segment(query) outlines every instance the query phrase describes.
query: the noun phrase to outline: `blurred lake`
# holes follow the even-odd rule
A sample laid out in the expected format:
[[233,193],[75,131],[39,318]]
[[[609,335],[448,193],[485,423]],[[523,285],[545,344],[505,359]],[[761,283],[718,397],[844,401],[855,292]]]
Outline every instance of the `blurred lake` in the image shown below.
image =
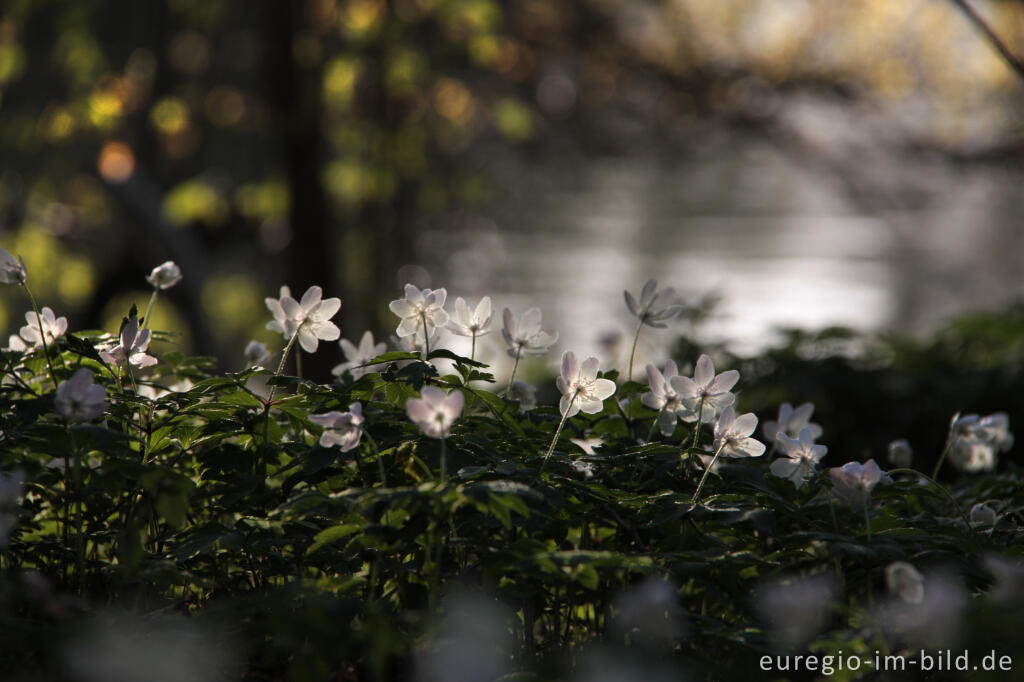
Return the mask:
[[[865,330],[926,331],[959,311],[996,306],[1021,296],[1024,286],[1021,217],[1024,213],[1024,172],[1007,164],[959,160],[941,155],[889,147],[890,139],[843,133],[843,120],[831,120],[826,109],[809,116],[827,119],[818,128],[837,132],[816,136],[806,119],[778,136],[714,126],[689,134],[685,147],[646,145],[610,153],[582,155],[577,145],[493,164],[499,197],[489,219],[422,236],[420,248],[445,279],[432,282],[472,301],[487,293],[494,299],[496,333],[503,305],[518,313],[535,304],[544,312],[545,327],[560,331],[558,350],[571,349],[625,365],[635,324],[623,304],[623,288],[637,293],[647,277],[675,288],[680,301],[691,303],[710,293],[722,297],[711,318],[698,330],[701,340],[724,340],[734,350],[752,352],[773,342],[780,327],[815,329],[838,324]],[[668,330],[644,330],[638,354],[644,360],[662,360],[680,324]],[[495,351],[500,347],[500,332],[489,337]]]

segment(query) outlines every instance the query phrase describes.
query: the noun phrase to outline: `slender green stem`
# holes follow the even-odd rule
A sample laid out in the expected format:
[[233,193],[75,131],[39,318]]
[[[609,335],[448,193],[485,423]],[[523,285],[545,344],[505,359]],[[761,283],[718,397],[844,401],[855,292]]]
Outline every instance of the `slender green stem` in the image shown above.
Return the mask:
[[429,356],[429,336],[425,314],[426,313],[421,311],[420,315],[422,323],[424,338],[424,346],[423,359],[425,363]]
[[440,473],[441,481],[443,482],[447,481],[446,445],[446,438],[442,436],[440,446]]
[[378,444],[365,428],[363,428],[362,432],[369,442],[376,456],[382,487],[387,487],[387,482],[385,469],[380,450]]
[[948,498],[961,517],[970,529],[970,523],[969,518],[957,501],[945,487],[939,483],[933,478],[911,468],[897,468],[889,471],[888,474],[901,473],[908,473],[924,479],[934,486]]
[[44,354],[50,374],[55,389],[57,386],[57,381],[49,353],[45,330],[44,330],[38,305],[30,289],[24,280],[22,285],[30,300],[37,322],[39,329],[40,339],[44,350]]
[[475,350],[477,334],[475,330],[472,335],[471,350],[471,361],[475,361]]
[[954,436],[951,432],[947,438],[947,443],[938,460],[930,477],[933,479],[937,478],[939,470],[951,449],[958,439],[958,436]]
[[568,418],[568,414],[570,413],[577,396],[574,394],[558,426],[551,442],[542,462],[540,471],[543,471],[549,458],[553,452],[554,448]]
[[661,414],[664,412],[664,408],[661,408],[658,413],[654,419],[646,438],[646,442],[650,442],[656,429],[658,428]]
[[506,399],[510,396],[510,393],[519,362],[521,353],[521,346],[516,348],[516,353],[512,372],[511,372],[505,394]]
[[700,493],[703,487],[708,475],[714,467],[715,464],[720,454],[725,446],[726,442],[723,440],[722,444],[717,448],[702,477],[700,480],[696,490],[692,499],[694,505],[697,503],[699,498]]
[[[274,375],[274,377],[280,376],[284,370],[288,356],[297,339],[298,334],[298,330],[297,328],[286,345],[282,353],[282,357],[278,367]],[[276,385],[271,386],[271,394],[267,401],[268,407],[273,400],[276,393]]]
[[302,352],[301,346],[296,352],[296,377],[302,378],[302,364],[301,360]]
[[629,359],[627,379],[628,381],[632,381],[632,371],[635,355],[637,345],[640,332],[643,326],[643,322],[642,319],[640,323],[637,327],[632,344],[631,354]]
[[82,530],[83,515],[82,511],[81,472],[81,455],[70,424],[67,429],[72,448],[74,484],[74,495],[76,503],[75,522],[75,554],[77,588],[80,596],[84,590],[84,536]]
[[696,448],[697,446],[700,428],[703,422],[702,417],[703,405],[704,399],[702,395],[697,404],[697,411],[696,409],[697,420],[694,427],[693,437],[690,448],[692,450]]
[[150,325],[151,312],[154,308],[158,295],[159,290],[155,287],[147,306],[140,329],[140,331]]

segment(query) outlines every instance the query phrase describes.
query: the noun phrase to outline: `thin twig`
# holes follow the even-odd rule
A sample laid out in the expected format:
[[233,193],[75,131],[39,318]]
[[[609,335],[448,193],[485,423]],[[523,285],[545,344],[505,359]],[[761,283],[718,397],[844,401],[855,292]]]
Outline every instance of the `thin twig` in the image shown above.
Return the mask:
[[1009,48],[982,17],[977,13],[967,0],[951,0],[982,33],[991,45],[1022,81],[1024,81],[1024,64]]

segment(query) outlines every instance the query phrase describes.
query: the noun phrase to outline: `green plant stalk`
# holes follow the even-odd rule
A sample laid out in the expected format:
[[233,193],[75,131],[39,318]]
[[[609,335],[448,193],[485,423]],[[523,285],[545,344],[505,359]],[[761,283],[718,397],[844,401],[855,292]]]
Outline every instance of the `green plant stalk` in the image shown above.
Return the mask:
[[40,337],[51,379],[56,389],[58,383],[56,377],[50,357],[48,345],[46,339],[46,334],[42,324],[41,317],[38,305],[26,281],[22,281],[22,286],[30,300],[39,328]]
[[521,346],[517,347],[514,362],[513,368],[509,378],[505,393],[506,400],[510,395],[511,389],[520,359],[521,351]]
[[475,350],[477,334],[474,330],[472,335],[471,348],[471,361],[475,361]]
[[429,346],[429,336],[428,332],[426,319],[425,312],[421,311],[420,316],[421,318],[424,336],[424,342],[423,361],[426,362],[429,356],[430,349]]
[[551,442],[542,462],[540,471],[543,472],[549,458],[553,452],[555,446],[567,420],[567,417],[577,397],[575,394],[569,404],[558,426]]
[[440,440],[440,477],[442,482],[446,482],[447,480],[446,448],[446,438],[442,437]]
[[78,594],[81,595],[84,591],[84,557],[85,553],[84,540],[82,529],[83,514],[82,509],[81,476],[81,458],[79,449],[71,428],[68,424],[67,429],[72,448],[74,487],[74,495],[76,504],[75,521],[75,570]]
[[954,437],[951,432],[947,438],[947,442],[932,472],[931,477],[933,479],[937,478],[938,473],[948,454],[951,450],[953,446],[958,439],[958,437]]
[[140,331],[148,326],[150,322],[151,312],[155,305],[158,295],[159,289],[154,287],[154,290],[149,301],[144,315],[142,324],[140,328]]
[[698,401],[696,413],[697,419],[694,428],[693,438],[691,443],[690,450],[694,450],[697,446],[700,427],[703,422],[702,417],[703,405],[704,399],[703,396]]
[[362,430],[363,435],[368,439],[375,454],[378,466],[380,479],[382,486],[386,488],[387,486],[386,472],[379,447],[377,443],[369,433],[365,426]]
[[664,408],[661,408],[658,413],[655,417],[645,440],[650,443],[655,431],[658,427],[661,414],[664,412]]
[[699,498],[700,493],[709,474],[713,468],[720,454],[724,448],[726,443],[724,442],[718,447],[713,456],[711,461],[705,470],[692,499],[692,503],[696,504]]
[[643,322],[642,319],[640,323],[637,327],[632,344],[628,367],[627,380],[632,381],[632,372],[638,339],[643,326]]

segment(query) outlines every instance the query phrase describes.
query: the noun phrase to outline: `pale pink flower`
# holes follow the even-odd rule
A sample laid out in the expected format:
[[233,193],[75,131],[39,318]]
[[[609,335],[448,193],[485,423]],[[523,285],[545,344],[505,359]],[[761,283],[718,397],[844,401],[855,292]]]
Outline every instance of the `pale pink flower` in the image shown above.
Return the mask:
[[826,445],[814,444],[811,428],[805,428],[800,431],[798,439],[793,439],[785,433],[780,431],[777,438],[783,449],[785,456],[773,461],[770,466],[770,471],[775,475],[792,481],[798,488],[802,487],[808,477],[814,473],[817,464],[827,452]]
[[145,367],[157,364],[157,359],[146,353],[151,339],[151,332],[148,328],[140,331],[137,316],[132,315],[122,327],[120,335],[120,344],[109,351],[101,351],[100,356],[106,362],[120,367],[127,363],[140,367]]
[[156,289],[163,290],[169,289],[181,281],[182,275],[180,267],[172,261],[167,261],[154,268],[146,278],[147,282]]
[[700,421],[710,424],[724,407],[734,404],[735,396],[729,391],[739,380],[739,371],[729,370],[716,375],[713,362],[708,355],[702,353],[695,366],[693,378],[682,376],[673,377],[670,382],[672,388],[695,416],[683,418],[687,421],[696,421],[698,406],[700,406]]
[[332,411],[324,414],[310,415],[309,420],[324,427],[319,443],[323,447],[328,448],[339,445],[342,452],[350,451],[358,445],[362,434],[362,425],[364,421],[360,402],[350,404],[348,412]]
[[425,325],[428,338],[434,328],[444,327],[448,322],[449,318],[448,314],[443,308],[447,296],[446,289],[442,288],[434,290],[428,289],[420,289],[411,284],[406,284],[404,289],[405,298],[393,300],[389,305],[389,309],[401,319],[396,331],[396,335],[401,338],[423,331]]
[[715,427],[713,447],[714,451],[720,452],[722,456],[738,458],[745,457],[756,457],[762,455],[765,451],[765,445],[751,436],[757,425],[757,417],[752,413],[747,413],[737,416],[732,405],[728,405],[723,411]]
[[420,398],[410,398],[406,404],[407,415],[428,437],[437,438],[445,438],[449,435],[451,427],[461,414],[464,404],[464,395],[456,389],[450,395],[436,387],[427,385],[422,388]]
[[[20,329],[20,337],[29,344],[42,347],[44,338],[47,346],[51,345],[67,331],[68,323],[66,317],[56,317],[53,310],[49,307],[42,307],[38,320],[35,311],[25,312],[25,318],[28,324]],[[42,325],[42,331],[40,331],[40,321]]]
[[644,284],[638,302],[628,290],[623,291],[626,304],[632,314],[638,318],[642,324],[654,327],[667,327],[663,322],[677,316],[683,311],[684,307],[680,305],[664,305],[665,301],[670,301],[676,293],[672,287],[667,287],[661,290],[656,290],[657,284],[656,280],[652,278]]
[[338,297],[322,299],[322,289],[318,286],[310,286],[299,301],[291,297],[289,287],[281,287],[281,299],[266,298],[265,303],[275,319],[267,324],[267,328],[281,333],[287,340],[297,333],[299,345],[308,353],[316,352],[319,340],[332,341],[338,340],[340,336],[340,329],[329,320],[337,313],[341,306],[341,301]]
[[87,368],[81,367],[70,378],[62,383],[56,388],[55,407],[62,418],[69,422],[89,421],[103,414],[107,407],[105,387],[93,383],[93,373]]
[[556,380],[557,387],[563,394],[558,407],[563,417],[569,418],[581,411],[590,414],[597,413],[602,409],[604,400],[614,394],[617,386],[610,380],[597,377],[600,361],[595,357],[589,357],[580,364],[571,350],[563,353],[561,373]]

